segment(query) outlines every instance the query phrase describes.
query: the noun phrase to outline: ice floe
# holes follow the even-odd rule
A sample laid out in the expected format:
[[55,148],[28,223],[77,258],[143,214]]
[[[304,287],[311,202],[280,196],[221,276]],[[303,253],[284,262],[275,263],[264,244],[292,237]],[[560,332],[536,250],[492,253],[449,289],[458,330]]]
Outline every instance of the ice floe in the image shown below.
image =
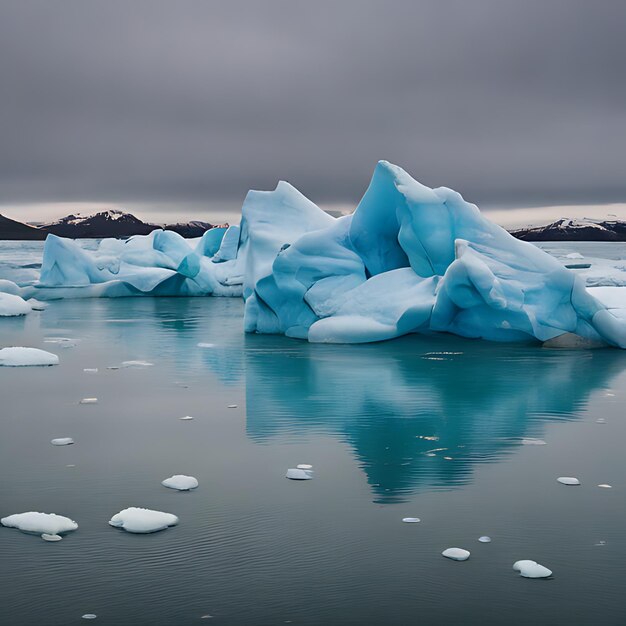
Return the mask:
[[56,438],[51,440],[51,444],[57,446],[64,446],[74,444],[74,440],[72,438],[68,437],[63,437],[65,438]]
[[547,444],[544,440],[536,438],[522,438],[521,443],[523,445],[535,445],[542,446]]
[[422,520],[420,518],[414,517],[404,517],[406,518],[402,518],[402,522],[407,523],[418,523]]
[[576,486],[580,485],[580,480],[574,477],[558,477],[557,480],[559,483],[570,486]]
[[32,308],[25,300],[18,295],[0,292],[0,317],[5,317],[22,316],[31,312]]
[[57,355],[40,349],[27,347],[7,347],[0,350],[0,366],[20,367],[21,366],[49,366],[58,365],[59,359]]
[[42,532],[41,537],[44,541],[53,542],[57,542],[62,540],[62,536],[57,534],[53,534],[43,533]]
[[492,541],[491,537],[487,536],[483,536],[479,537],[478,541],[482,543],[489,543]]
[[449,548],[443,551],[442,554],[446,558],[457,561],[464,561],[470,558],[470,552],[464,549],[453,547],[454,548]]
[[86,373],[96,373],[98,372],[98,368],[85,368],[82,370]]
[[181,491],[185,491],[197,488],[199,483],[195,477],[183,475],[174,475],[162,481],[162,485],[168,488],[177,490]]
[[311,470],[300,469],[296,468],[287,469],[286,478],[293,480],[309,480],[313,478]]
[[299,464],[295,467],[298,469],[307,470],[312,470],[313,468],[314,467],[310,464]]
[[79,404],[84,404],[82,405],[91,404],[97,404],[98,402],[98,398],[92,397],[87,397],[89,398],[84,398],[79,401]]
[[154,364],[150,362],[143,360],[130,360],[122,362],[121,367],[126,368],[144,368],[153,366]]
[[111,526],[122,528],[128,532],[142,534],[160,531],[172,526],[176,525],[179,521],[178,517],[172,514],[148,509],[134,507],[130,507],[123,510],[113,516],[109,522]]
[[180,417],[179,420],[184,421],[189,421],[194,420],[194,417],[192,416],[182,416],[184,417]]
[[530,578],[546,578],[552,576],[552,571],[532,560],[521,560],[514,563],[513,568],[514,570],[519,572],[521,577]]
[[611,489],[612,487],[612,485],[608,484],[598,484],[599,489],[600,488]]
[[216,347],[215,346],[215,344],[211,343],[207,343],[201,342],[197,344],[197,347],[207,349]]
[[82,619],[89,620],[93,620],[97,618],[97,616],[98,615],[89,613],[90,614],[86,614],[82,615]]
[[23,532],[41,535],[43,534],[54,535],[60,535],[78,529],[78,524],[69,518],[60,515],[37,512],[24,512],[26,513],[14,514],[0,519],[0,523],[4,526],[12,528],[17,528]]

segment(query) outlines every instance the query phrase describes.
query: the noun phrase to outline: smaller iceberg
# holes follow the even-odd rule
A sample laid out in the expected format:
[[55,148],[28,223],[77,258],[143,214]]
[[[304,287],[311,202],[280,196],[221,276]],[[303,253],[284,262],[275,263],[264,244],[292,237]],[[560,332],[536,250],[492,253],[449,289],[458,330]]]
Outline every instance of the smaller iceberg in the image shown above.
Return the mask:
[[514,563],[513,568],[514,570],[519,572],[521,577],[530,578],[547,578],[552,575],[552,571],[532,560],[521,560]]
[[457,561],[464,561],[470,558],[470,552],[464,549],[453,547],[454,548],[449,548],[443,551],[442,554],[446,558]]
[[293,480],[309,480],[313,478],[311,470],[300,469],[296,468],[287,469],[286,478]]
[[579,480],[580,479],[578,479],[574,477],[558,477],[557,480],[559,483],[570,486],[577,486],[581,484]]
[[59,359],[57,355],[39,349],[27,347],[7,347],[0,350],[0,366],[18,367],[23,366],[52,366],[59,364]]
[[23,532],[32,534],[43,535],[55,535],[59,536],[65,533],[78,529],[78,524],[69,518],[60,515],[37,512],[24,512],[26,513],[14,514],[0,519],[0,523],[5,527],[16,528]]
[[75,443],[73,439],[69,437],[66,437],[62,438],[56,438],[51,440],[51,444],[55,446],[64,446],[71,445]]
[[162,481],[162,485],[168,488],[181,491],[186,491],[197,488],[199,483],[195,477],[183,475],[174,475]]
[[179,520],[178,517],[172,514],[148,509],[134,507],[130,507],[123,510],[113,516],[109,522],[111,526],[121,528],[128,532],[133,533],[141,534],[157,532],[178,524]]
[[4,293],[0,292],[0,317],[24,316],[32,311],[31,305],[18,295],[14,295],[9,293]]

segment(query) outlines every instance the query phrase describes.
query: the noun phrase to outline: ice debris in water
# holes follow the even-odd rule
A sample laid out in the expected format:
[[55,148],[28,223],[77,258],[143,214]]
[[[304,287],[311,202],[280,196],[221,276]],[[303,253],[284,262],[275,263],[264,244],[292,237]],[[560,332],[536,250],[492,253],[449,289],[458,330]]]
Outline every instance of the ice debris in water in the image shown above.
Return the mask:
[[7,347],[0,350],[0,366],[8,366],[12,367],[25,366],[49,366],[58,365],[59,359],[57,355],[36,348],[24,347]]
[[310,464],[299,464],[295,467],[298,469],[307,470],[312,470],[313,468],[314,467]]
[[0,519],[0,523],[4,526],[12,528],[17,528],[23,532],[37,534],[60,535],[77,529],[79,524],[68,518],[60,515],[37,512],[24,512],[26,513],[14,514]]
[[122,362],[121,366],[124,368],[143,368],[153,366],[154,364],[150,362],[142,360],[131,360]]
[[87,614],[82,615],[82,619],[91,620],[98,618],[96,614],[89,613]]
[[606,423],[606,419],[604,418],[598,418],[595,423],[604,424]]
[[65,438],[56,438],[51,440],[51,444],[57,446],[64,446],[74,444],[74,440],[72,438],[68,437],[63,437]]
[[94,397],[89,397],[91,398],[84,398],[80,400],[79,404],[96,404],[98,403],[98,399]]
[[82,370],[86,373],[96,373],[98,372],[98,368],[85,368]]
[[467,560],[470,556],[470,552],[464,549],[453,547],[454,548],[449,548],[443,551],[442,554],[443,556],[452,560],[459,561],[463,561]]
[[557,480],[560,483],[565,485],[574,486],[580,485],[580,481],[577,478],[573,477],[558,477]]
[[406,518],[402,518],[402,522],[407,523],[417,523],[421,521],[420,518],[414,517],[404,517]]
[[172,514],[148,509],[134,507],[130,507],[123,510],[113,516],[109,522],[111,526],[122,528],[128,532],[133,533],[150,533],[160,531],[172,526],[176,525],[179,521],[178,517]]
[[237,408],[237,405],[235,404],[230,404],[232,405],[228,405],[227,408],[232,409]]
[[182,416],[184,417],[180,417],[179,420],[184,421],[189,421],[194,419],[194,417],[190,416]]
[[288,469],[286,474],[286,478],[293,480],[309,480],[313,478],[311,470],[307,470],[295,468]]
[[520,441],[522,445],[546,445],[546,443],[544,440],[536,438],[524,438]]
[[490,537],[488,536],[483,536],[479,537],[478,541],[482,543],[489,543],[492,541]]
[[38,311],[42,311],[46,309],[48,306],[48,304],[44,302],[41,302],[33,298],[32,298],[27,301],[27,302],[30,306],[32,310]]
[[201,342],[197,344],[197,347],[202,348],[211,348],[215,347],[215,344],[211,343],[207,343]]
[[42,533],[41,536],[42,539],[49,542],[57,542],[62,540],[62,536],[55,534]]
[[0,317],[5,317],[22,316],[31,312],[32,308],[25,300],[18,295],[0,292]]
[[174,475],[162,481],[162,485],[168,488],[183,491],[194,489],[198,487],[198,481],[195,477],[183,475]]
[[546,578],[552,575],[552,571],[532,560],[521,560],[514,563],[513,569],[519,572],[522,577],[531,578]]
[[609,484],[598,484],[598,487],[603,488],[609,489],[613,487]]

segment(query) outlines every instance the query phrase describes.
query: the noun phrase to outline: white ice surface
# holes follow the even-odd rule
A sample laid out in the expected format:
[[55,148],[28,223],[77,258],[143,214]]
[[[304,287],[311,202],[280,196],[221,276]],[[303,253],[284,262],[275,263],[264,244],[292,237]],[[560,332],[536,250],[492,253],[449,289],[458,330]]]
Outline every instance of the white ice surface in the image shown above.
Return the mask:
[[194,489],[198,487],[198,481],[195,477],[183,475],[174,475],[162,481],[162,485],[169,488],[177,490],[184,491]]
[[140,534],[160,531],[172,526],[176,525],[179,521],[178,517],[172,514],[148,509],[134,507],[130,507],[123,510],[113,516],[109,522],[111,526],[122,528],[128,532]]
[[0,317],[9,317],[26,315],[32,311],[31,305],[18,295],[12,295],[14,294],[0,292]]
[[464,549],[453,547],[454,548],[449,548],[443,551],[442,554],[443,556],[452,560],[459,561],[463,561],[467,560],[470,556],[470,552]]
[[37,512],[24,512],[26,513],[14,514],[0,519],[0,523],[4,526],[12,528],[16,528],[26,533],[58,535],[78,529],[78,524],[69,518],[60,515]]
[[59,364],[59,359],[57,355],[36,348],[24,347],[7,347],[0,350],[0,366],[9,366],[13,367],[24,366],[50,366]]
[[532,560],[521,560],[514,563],[513,568],[514,570],[519,572],[522,577],[531,578],[546,578],[552,575],[552,571]]

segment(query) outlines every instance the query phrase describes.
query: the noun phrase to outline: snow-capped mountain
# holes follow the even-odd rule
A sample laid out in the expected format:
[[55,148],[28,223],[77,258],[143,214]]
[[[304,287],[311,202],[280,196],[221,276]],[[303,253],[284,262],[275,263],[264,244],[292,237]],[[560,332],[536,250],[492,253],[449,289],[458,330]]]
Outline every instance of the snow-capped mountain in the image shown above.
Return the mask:
[[519,239],[530,241],[626,241],[626,222],[618,221],[598,221],[587,219],[576,219],[562,218],[546,226],[524,228],[511,231],[512,235]]
[[129,213],[117,210],[106,210],[92,215],[84,216],[80,214],[74,214],[66,216],[55,222],[43,226],[42,228],[49,232],[63,237],[80,238],[126,237],[133,235],[145,235],[159,227],[146,223]]

